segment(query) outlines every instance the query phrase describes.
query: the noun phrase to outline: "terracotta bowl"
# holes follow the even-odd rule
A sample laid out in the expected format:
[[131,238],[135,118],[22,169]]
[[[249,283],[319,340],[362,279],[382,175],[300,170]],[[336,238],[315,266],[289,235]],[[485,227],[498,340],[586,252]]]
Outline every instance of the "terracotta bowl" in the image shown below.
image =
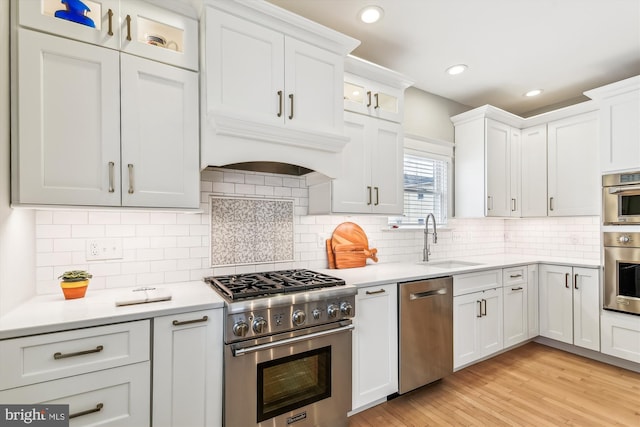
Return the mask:
[[65,299],[73,299],[80,298],[84,297],[90,280],[83,280],[81,281],[68,282],[64,281],[60,282],[60,285],[62,289]]

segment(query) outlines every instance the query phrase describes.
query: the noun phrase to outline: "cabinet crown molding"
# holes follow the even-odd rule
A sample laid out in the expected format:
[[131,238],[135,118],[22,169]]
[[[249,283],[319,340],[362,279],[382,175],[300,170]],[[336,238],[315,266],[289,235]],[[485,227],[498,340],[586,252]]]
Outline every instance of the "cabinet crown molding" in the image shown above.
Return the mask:
[[345,72],[354,74],[399,89],[404,90],[413,85],[415,82],[407,77],[395,71],[352,55],[348,55],[345,59]]
[[611,97],[634,91],[640,91],[640,75],[630,78],[584,92],[584,95],[596,101],[601,101]]

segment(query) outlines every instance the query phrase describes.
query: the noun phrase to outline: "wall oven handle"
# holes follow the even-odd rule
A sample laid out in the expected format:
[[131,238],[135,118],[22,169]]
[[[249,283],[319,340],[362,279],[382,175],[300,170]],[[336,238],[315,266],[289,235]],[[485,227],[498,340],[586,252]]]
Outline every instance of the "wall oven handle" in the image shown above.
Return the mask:
[[640,185],[625,185],[627,186],[611,187],[609,189],[609,194],[628,195],[640,195]]
[[233,351],[234,357],[236,357],[255,352],[269,349],[298,342],[320,337],[353,330],[356,327],[352,324],[346,326],[301,336],[277,341],[245,348],[235,349]]

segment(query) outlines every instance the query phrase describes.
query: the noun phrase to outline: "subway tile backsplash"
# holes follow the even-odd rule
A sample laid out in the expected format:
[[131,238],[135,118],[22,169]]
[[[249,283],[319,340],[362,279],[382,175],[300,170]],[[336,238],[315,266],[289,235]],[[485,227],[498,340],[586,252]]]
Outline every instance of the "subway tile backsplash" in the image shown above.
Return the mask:
[[[327,268],[325,242],[338,224],[347,221],[358,223],[367,233],[370,247],[378,248],[379,262],[418,261],[422,258],[423,230],[388,230],[386,217],[370,216],[307,216],[308,194],[305,178],[253,172],[207,169],[201,173],[201,213],[71,210],[41,210],[36,213],[37,294],[59,293],[58,275],[69,269],[87,269],[94,275],[90,286],[94,289],[149,285],[197,280],[209,275],[291,268]],[[431,245],[431,259],[438,259],[486,254],[511,253],[547,256],[562,256],[598,260],[600,256],[599,217],[572,217],[568,218],[510,219],[451,219],[447,227],[438,232],[438,245]],[[210,220],[211,196],[229,199],[244,198],[263,200],[285,200],[292,204],[292,260],[283,258],[212,267],[212,224]],[[123,240],[123,259],[103,261],[85,261],[87,239],[116,238]]]

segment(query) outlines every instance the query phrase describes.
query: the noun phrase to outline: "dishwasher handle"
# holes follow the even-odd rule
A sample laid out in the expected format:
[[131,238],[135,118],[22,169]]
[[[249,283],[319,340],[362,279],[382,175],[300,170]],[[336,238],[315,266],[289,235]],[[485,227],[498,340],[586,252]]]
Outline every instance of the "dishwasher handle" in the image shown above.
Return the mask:
[[448,288],[444,287],[439,289],[422,292],[420,292],[410,293],[410,300],[414,300],[419,299],[426,298],[439,295],[446,295],[447,293],[447,289]]

